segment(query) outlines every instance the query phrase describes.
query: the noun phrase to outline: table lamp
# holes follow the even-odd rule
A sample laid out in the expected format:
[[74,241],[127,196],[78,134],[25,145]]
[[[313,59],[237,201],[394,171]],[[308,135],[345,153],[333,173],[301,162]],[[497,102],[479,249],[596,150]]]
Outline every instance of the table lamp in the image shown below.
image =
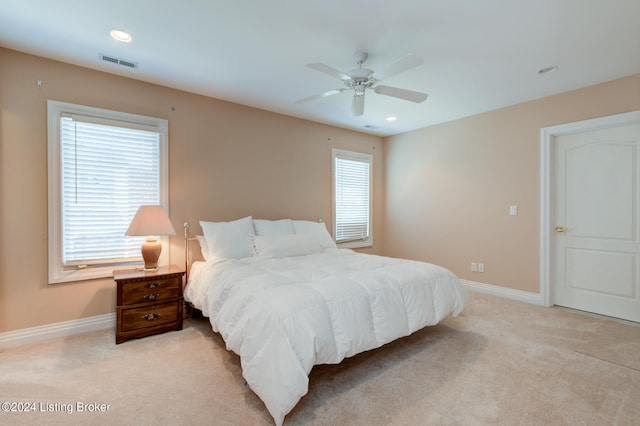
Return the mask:
[[144,262],[144,271],[156,271],[158,266],[158,261],[163,247],[156,237],[162,235],[175,235],[175,231],[165,210],[161,205],[141,205],[132,220],[125,234],[129,236],[147,236],[146,241],[142,244],[141,251]]

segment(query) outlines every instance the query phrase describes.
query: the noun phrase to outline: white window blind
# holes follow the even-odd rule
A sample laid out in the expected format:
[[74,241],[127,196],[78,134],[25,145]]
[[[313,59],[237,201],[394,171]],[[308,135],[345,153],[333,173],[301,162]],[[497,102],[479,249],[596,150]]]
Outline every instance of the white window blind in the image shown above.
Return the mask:
[[[48,107],[49,249],[49,282],[54,283],[108,277],[116,267],[141,261],[140,248],[144,238],[124,235],[139,205],[163,205],[166,209],[168,200],[168,124],[167,120],[48,100]],[[163,250],[161,261],[168,261],[168,250]]]
[[91,119],[75,116],[62,116],[61,122],[62,219],[63,265],[67,266],[90,265],[100,263],[114,263],[134,260],[140,258],[140,247],[145,237],[126,237],[125,233],[140,204],[160,204],[160,169],[159,136],[157,132],[93,123]]
[[372,155],[362,154],[338,150],[334,150],[334,203],[335,207],[334,234],[337,243],[347,243],[352,242],[369,243],[360,245],[370,245],[370,190]]

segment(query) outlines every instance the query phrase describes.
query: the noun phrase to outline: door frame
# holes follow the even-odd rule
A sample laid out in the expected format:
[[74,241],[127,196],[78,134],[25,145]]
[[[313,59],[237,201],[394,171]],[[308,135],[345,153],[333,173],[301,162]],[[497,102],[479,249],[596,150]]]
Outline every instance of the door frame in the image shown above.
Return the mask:
[[546,127],[540,129],[540,296],[543,306],[550,306],[554,304],[551,278],[553,270],[551,243],[554,233],[554,227],[552,209],[552,187],[554,176],[552,153],[556,137],[563,135],[635,124],[640,124],[640,110],[630,112]]

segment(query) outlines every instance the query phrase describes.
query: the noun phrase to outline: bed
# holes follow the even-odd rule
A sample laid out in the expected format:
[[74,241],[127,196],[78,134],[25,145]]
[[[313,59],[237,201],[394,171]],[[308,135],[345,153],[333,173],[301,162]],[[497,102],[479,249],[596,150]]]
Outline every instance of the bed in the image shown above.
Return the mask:
[[[186,301],[208,318],[214,331],[221,334],[228,349],[239,355],[244,378],[250,387],[262,400],[277,425],[281,425],[286,415],[308,391],[308,375],[314,365],[339,363],[345,358],[376,348],[427,326],[436,324],[448,315],[456,316],[464,311],[467,301],[466,292],[454,275],[446,269],[429,263],[358,253],[348,249],[338,249],[322,222],[283,219],[276,221],[262,220],[247,217],[230,222],[200,222],[204,235],[197,236],[203,259],[190,265],[185,295]],[[185,257],[189,263],[189,226],[185,223]]]

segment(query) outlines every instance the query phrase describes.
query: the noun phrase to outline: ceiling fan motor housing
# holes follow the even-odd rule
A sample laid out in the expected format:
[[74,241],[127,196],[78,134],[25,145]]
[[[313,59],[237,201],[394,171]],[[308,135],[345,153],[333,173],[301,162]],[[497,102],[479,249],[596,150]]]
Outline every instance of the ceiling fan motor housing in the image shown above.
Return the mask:
[[364,89],[369,88],[377,81],[372,77],[373,71],[369,69],[363,68],[359,68],[350,70],[348,74],[352,78],[344,82],[348,87],[353,89],[362,88]]

